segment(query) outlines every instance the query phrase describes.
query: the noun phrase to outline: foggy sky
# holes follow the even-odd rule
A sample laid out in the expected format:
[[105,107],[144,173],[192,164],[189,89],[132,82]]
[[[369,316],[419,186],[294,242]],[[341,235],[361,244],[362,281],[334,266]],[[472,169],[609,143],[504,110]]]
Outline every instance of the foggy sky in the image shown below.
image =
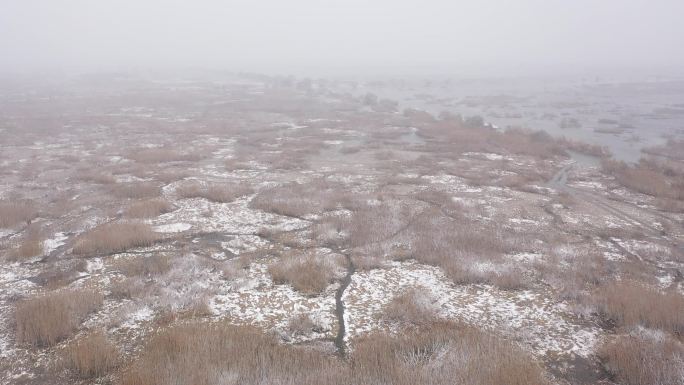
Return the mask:
[[178,68],[189,67],[275,73],[366,70],[378,72],[411,69],[459,70],[491,75],[574,69],[659,69],[684,67],[684,0],[452,0],[448,1],[362,0],[329,1],[323,0],[124,0],[108,1],[86,0],[0,0],[0,71],[7,72],[56,69],[95,71],[138,68]]

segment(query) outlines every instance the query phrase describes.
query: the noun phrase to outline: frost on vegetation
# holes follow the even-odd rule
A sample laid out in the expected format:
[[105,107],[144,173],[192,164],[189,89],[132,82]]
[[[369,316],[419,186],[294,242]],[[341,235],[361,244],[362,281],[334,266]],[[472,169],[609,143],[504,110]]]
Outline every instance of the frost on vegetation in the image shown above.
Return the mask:
[[43,251],[45,255],[48,255],[58,248],[64,245],[68,237],[68,236],[61,232],[58,232],[51,238],[43,241]]
[[316,297],[306,296],[296,291],[290,285],[275,285],[271,278],[266,264],[258,263],[252,263],[244,276],[232,281],[221,283],[216,294],[210,299],[209,304],[214,314],[221,317],[228,317],[236,322],[255,325],[269,329],[286,330],[290,322],[291,318],[299,314],[306,314],[313,318],[320,327],[319,332],[315,333],[307,338],[331,337],[336,322],[334,313],[335,305],[335,285],[331,285],[326,291]]
[[173,212],[161,215],[149,222],[156,226],[165,226],[182,224],[184,226],[190,226],[200,232],[217,232],[248,235],[255,234],[262,228],[266,228],[284,231],[296,230],[308,226],[310,222],[294,218],[288,217],[249,208],[249,199],[243,197],[231,203],[214,203],[198,198],[180,200],[176,202],[177,209]]
[[185,223],[171,223],[154,226],[153,230],[156,232],[167,233],[177,233],[186,231],[192,228],[192,225]]
[[343,299],[346,305],[345,320],[350,338],[367,333],[381,327],[379,320],[383,307],[398,293],[408,287],[421,286],[430,291],[435,301],[434,305],[443,318],[460,320],[500,332],[521,342],[539,356],[550,354],[575,354],[585,357],[591,354],[599,332],[596,328],[573,323],[571,315],[551,299],[540,294],[529,291],[513,292],[499,290],[491,286],[483,285],[454,286],[438,268],[422,265],[412,262],[393,262],[390,268],[383,270],[379,269],[355,273],[351,283],[345,292]]

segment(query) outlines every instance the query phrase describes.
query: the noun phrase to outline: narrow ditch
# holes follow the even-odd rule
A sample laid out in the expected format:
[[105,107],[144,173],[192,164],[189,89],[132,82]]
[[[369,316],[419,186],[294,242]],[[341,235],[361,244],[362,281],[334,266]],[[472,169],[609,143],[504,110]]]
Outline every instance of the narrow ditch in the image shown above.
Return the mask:
[[349,254],[345,254],[347,261],[347,270],[346,274],[342,280],[341,284],[336,293],[335,298],[336,305],[335,312],[338,322],[338,330],[334,341],[338,354],[342,357],[346,357],[346,346],[345,342],[346,328],[344,317],[345,308],[342,298],[345,291],[351,282],[351,278],[355,272],[355,267]]

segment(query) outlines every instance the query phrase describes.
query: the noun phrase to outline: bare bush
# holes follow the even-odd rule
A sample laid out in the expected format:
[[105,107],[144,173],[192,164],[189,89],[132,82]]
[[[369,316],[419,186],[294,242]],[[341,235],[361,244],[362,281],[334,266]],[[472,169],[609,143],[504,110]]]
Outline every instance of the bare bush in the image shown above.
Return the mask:
[[383,314],[383,318],[391,322],[397,322],[402,324],[415,325],[424,325],[435,321],[437,317],[436,308],[431,304],[432,299],[431,294],[424,289],[415,288],[411,288],[396,296],[386,305]]
[[151,199],[135,202],[130,205],[124,214],[130,218],[152,218],[171,211],[173,210],[173,206],[169,202],[162,198]]
[[129,222],[121,222],[119,223],[110,223],[98,226],[78,237],[73,248],[74,254],[103,254],[121,252],[131,248],[151,246],[159,237],[148,224]]
[[599,308],[604,315],[621,325],[631,326],[640,325],[647,327],[660,329],[676,333],[684,333],[684,296],[675,291],[664,293],[631,281],[620,281],[605,286],[601,290],[596,299]]
[[608,371],[619,379],[623,383],[629,385],[684,385],[684,347],[681,343],[662,336],[651,337],[635,336],[621,336],[601,346],[598,353]]
[[291,255],[283,256],[277,261],[270,264],[268,270],[276,284],[288,284],[293,285],[294,289],[308,295],[314,295],[319,294],[324,291],[331,282],[334,276],[334,266],[329,262],[313,254],[295,256]]
[[308,335],[313,332],[317,327],[317,326],[310,317],[309,315],[305,314],[301,314],[292,318],[288,321],[287,330],[292,337]]
[[16,338],[19,343],[26,343],[39,346],[51,346],[72,334],[78,327],[86,315],[100,307],[102,303],[102,296],[98,293],[88,290],[81,290],[77,291],[65,291],[55,292],[21,301],[17,305],[15,314],[16,326]]
[[213,202],[222,203],[229,203],[242,196],[251,194],[253,190],[247,183],[211,183],[189,182],[183,184],[176,189],[177,194],[182,198],[203,198]]
[[28,222],[37,217],[38,213],[35,207],[35,204],[29,201],[22,200],[14,201],[0,200],[0,228],[7,227],[11,227],[23,222]]
[[102,331],[96,331],[89,334],[72,342],[61,351],[60,358],[61,366],[71,371],[81,378],[91,378],[100,377],[106,374],[117,365],[119,352],[117,348],[110,342]]

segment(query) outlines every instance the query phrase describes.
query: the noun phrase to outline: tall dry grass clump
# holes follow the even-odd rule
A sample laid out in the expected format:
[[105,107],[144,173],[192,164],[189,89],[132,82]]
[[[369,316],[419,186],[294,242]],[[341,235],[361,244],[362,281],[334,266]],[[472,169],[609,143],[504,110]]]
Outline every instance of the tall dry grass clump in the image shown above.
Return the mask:
[[126,157],[139,163],[145,163],[149,164],[156,163],[179,162],[183,161],[194,162],[201,160],[202,156],[198,154],[185,153],[171,147],[165,146],[166,147],[146,148],[140,148],[130,152]]
[[449,323],[437,323],[425,328],[408,331],[397,337],[378,333],[361,338],[354,343],[354,349],[350,359],[352,374],[351,384],[382,384],[405,385],[423,384],[440,385],[454,384],[473,385],[491,385],[495,384],[518,385],[533,385],[546,384],[541,367],[531,356],[514,345],[500,338],[472,327]]
[[33,202],[22,200],[14,201],[0,200],[0,228],[11,227],[23,222],[28,222],[37,217],[38,212]]
[[266,189],[259,192],[250,203],[253,208],[282,215],[301,218],[311,214],[318,214],[324,211],[333,210],[347,201],[347,196],[343,189],[322,179],[318,179],[304,184],[296,183],[291,183]]
[[50,346],[69,336],[75,331],[86,316],[100,307],[102,303],[102,297],[99,293],[88,290],[80,290],[76,291],[65,291],[55,292],[27,299],[18,303],[15,311],[16,331],[16,340],[20,343],[25,343],[36,346]]
[[599,349],[598,354],[602,360],[607,370],[624,384],[629,385],[684,385],[684,345],[679,342],[659,336],[644,337],[640,336],[620,336],[604,345]]
[[124,183],[115,185],[112,189],[112,193],[117,197],[123,198],[138,199],[157,197],[161,191],[159,184],[151,182],[133,182],[131,183]]
[[438,317],[436,308],[432,304],[433,299],[428,291],[422,288],[411,288],[394,297],[385,307],[383,313],[383,318],[388,321],[408,325],[425,325],[435,321]]
[[621,281],[607,285],[601,289],[597,296],[598,307],[603,314],[620,325],[629,326],[641,325],[646,327],[659,329],[679,334],[684,333],[684,296],[676,291],[670,291],[663,293],[655,289],[647,287],[632,281]]
[[616,181],[629,189],[645,194],[664,199],[684,200],[684,169],[679,165],[675,167],[671,167],[667,164],[642,159],[638,164],[631,166],[623,162],[610,159],[603,159],[601,163],[604,172],[615,177]]
[[173,211],[173,205],[163,198],[158,198],[156,199],[148,199],[132,203],[127,209],[125,213],[126,217],[131,218],[151,218]]
[[246,384],[317,385],[342,384],[345,379],[342,365],[334,359],[315,351],[282,345],[273,338],[252,327],[235,326],[223,322],[219,323],[194,323],[179,325],[163,331],[151,339],[135,362],[123,375],[121,385],[147,385]]
[[12,250],[9,254],[10,259],[15,261],[39,256],[43,255],[44,250],[43,237],[39,228],[31,226],[29,226],[21,240],[18,247]]
[[229,203],[242,196],[251,194],[253,190],[247,183],[211,183],[189,182],[181,185],[176,189],[177,194],[182,198],[203,198],[216,203]]
[[99,184],[107,185],[116,183],[116,179],[113,175],[105,173],[95,170],[82,170],[78,175],[78,179],[88,182]]
[[95,331],[71,343],[62,350],[60,356],[60,365],[74,373],[81,378],[91,378],[100,377],[106,374],[117,365],[119,352],[115,345],[110,342],[102,331]]
[[121,222],[119,223],[110,223],[98,226],[78,237],[73,248],[74,254],[104,254],[122,252],[131,248],[152,246],[159,237],[148,224],[132,222]]
[[276,284],[291,284],[295,290],[308,295],[317,295],[324,291],[334,278],[334,268],[333,264],[313,254],[298,256],[284,256],[277,261],[270,264],[268,270]]
[[512,288],[523,282],[515,282],[519,278],[523,278],[515,272],[509,272],[481,271],[476,268],[477,263],[491,262],[497,264],[505,253],[513,251],[514,245],[507,243],[504,231],[495,225],[485,224],[461,218],[456,219],[442,215],[438,211],[431,210],[425,212],[413,221],[410,230],[411,243],[410,248],[412,254],[419,261],[426,264],[440,267],[450,279],[459,284],[484,283],[500,284]]
[[376,334],[356,340],[348,363],[314,350],[279,344],[276,339],[252,327],[236,326],[222,323],[189,323],[166,329],[152,338],[132,365],[124,372],[121,385],[132,385],[259,384],[300,385],[368,385],[381,384],[404,385],[451,385],[455,384],[480,385],[504,384],[511,385],[540,385],[546,383],[541,368],[529,355],[510,343],[474,328],[444,323],[435,324],[426,329],[408,332],[399,337],[382,334]]
[[119,271],[128,277],[145,276],[144,277],[162,275],[172,269],[172,261],[170,256],[161,254],[155,254],[147,257],[136,257],[132,259],[118,260],[115,262],[114,267]]

